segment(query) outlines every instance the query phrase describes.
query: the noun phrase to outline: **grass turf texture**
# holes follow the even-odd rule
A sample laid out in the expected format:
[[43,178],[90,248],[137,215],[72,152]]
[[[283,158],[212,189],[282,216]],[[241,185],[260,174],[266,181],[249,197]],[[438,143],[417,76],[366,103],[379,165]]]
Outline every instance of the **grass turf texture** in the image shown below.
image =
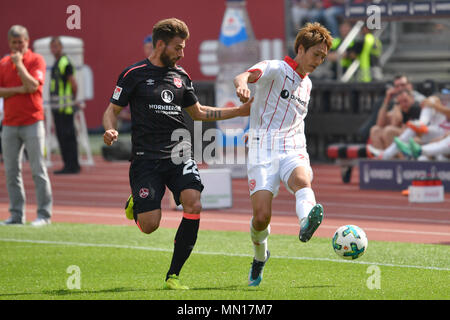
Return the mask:
[[[306,244],[300,243],[296,236],[270,234],[269,245],[272,255],[265,268],[264,279],[258,288],[248,288],[247,281],[253,250],[248,233],[238,232],[200,231],[197,243],[193,253],[181,272],[180,279],[192,290],[180,292],[162,290],[163,281],[171,259],[175,229],[160,229],[152,235],[141,234],[136,227],[75,224],[60,223],[41,228],[26,226],[0,226],[0,299],[6,300],[59,299],[75,299],[92,300],[99,299],[198,300],[252,300],[343,299],[450,299],[450,246],[369,241],[368,250],[363,257],[353,262],[340,259],[333,251],[330,238],[314,238]],[[74,273],[67,273],[67,268],[72,265],[78,266],[80,270],[80,289],[68,290],[67,281]],[[367,282],[375,276],[373,264],[379,268],[380,289],[368,289]]]

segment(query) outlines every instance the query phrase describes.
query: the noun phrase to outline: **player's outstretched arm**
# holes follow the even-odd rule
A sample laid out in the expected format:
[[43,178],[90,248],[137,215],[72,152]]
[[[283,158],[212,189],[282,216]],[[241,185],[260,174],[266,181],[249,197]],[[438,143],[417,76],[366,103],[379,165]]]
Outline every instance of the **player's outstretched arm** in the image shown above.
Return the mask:
[[250,89],[248,87],[248,83],[252,83],[257,81],[260,76],[261,72],[260,70],[254,70],[252,71],[247,71],[236,76],[234,80],[234,85],[236,89],[236,94],[239,98],[241,102],[245,103],[246,102],[250,99],[251,93]]
[[185,109],[194,121],[212,121],[230,119],[230,118],[239,117],[249,116],[250,112],[250,108],[254,98],[252,97],[251,99],[241,105],[237,107],[227,108],[221,108],[201,105],[199,102]]
[[103,136],[104,140],[104,143],[109,146],[113,144],[118,138],[119,132],[116,130],[117,126],[117,120],[118,116],[122,109],[122,107],[114,104],[110,103],[103,116],[103,126],[105,130],[105,132]]

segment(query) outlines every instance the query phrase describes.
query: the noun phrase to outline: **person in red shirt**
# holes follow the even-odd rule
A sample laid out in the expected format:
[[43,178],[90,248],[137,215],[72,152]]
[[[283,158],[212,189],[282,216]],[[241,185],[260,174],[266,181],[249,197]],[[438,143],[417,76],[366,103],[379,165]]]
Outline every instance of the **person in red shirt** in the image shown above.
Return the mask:
[[0,97],[4,97],[4,115],[1,141],[7,187],[10,203],[10,217],[2,224],[23,224],[25,220],[25,192],[22,177],[22,160],[24,148],[26,150],[30,165],[36,190],[37,206],[37,219],[32,222],[32,226],[42,226],[50,223],[52,211],[52,192],[44,157],[45,139],[44,113],[42,93],[46,67],[43,57],[29,50],[29,36],[26,27],[15,25],[8,30],[8,41],[11,53],[0,60]]

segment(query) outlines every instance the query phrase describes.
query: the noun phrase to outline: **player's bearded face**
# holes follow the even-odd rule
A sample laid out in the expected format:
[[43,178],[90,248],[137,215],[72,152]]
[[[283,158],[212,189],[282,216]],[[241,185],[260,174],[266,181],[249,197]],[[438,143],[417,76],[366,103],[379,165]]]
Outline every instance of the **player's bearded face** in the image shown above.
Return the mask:
[[170,54],[169,50],[168,50],[167,46],[166,46],[161,54],[160,58],[162,63],[167,67],[174,67],[176,63],[176,62],[181,58],[173,54]]
[[162,52],[160,56],[160,59],[163,64],[167,67],[174,67],[177,61],[184,57],[185,40],[179,37],[174,37],[169,43],[165,44]]

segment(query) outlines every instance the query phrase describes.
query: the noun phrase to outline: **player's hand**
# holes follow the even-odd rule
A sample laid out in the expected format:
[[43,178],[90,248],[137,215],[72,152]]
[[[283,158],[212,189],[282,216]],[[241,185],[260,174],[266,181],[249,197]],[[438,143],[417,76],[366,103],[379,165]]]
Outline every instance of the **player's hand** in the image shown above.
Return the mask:
[[255,97],[250,97],[252,98],[240,106],[239,113],[240,116],[249,116],[250,114],[250,110],[252,102],[253,104],[254,98]]
[[108,129],[110,130],[106,130],[103,136],[104,140],[104,143],[109,146],[110,146],[116,141],[117,141],[119,133],[115,130],[113,129]]
[[239,98],[242,103],[246,103],[250,98],[251,92],[248,87],[244,87],[240,86],[236,88],[236,94]]

